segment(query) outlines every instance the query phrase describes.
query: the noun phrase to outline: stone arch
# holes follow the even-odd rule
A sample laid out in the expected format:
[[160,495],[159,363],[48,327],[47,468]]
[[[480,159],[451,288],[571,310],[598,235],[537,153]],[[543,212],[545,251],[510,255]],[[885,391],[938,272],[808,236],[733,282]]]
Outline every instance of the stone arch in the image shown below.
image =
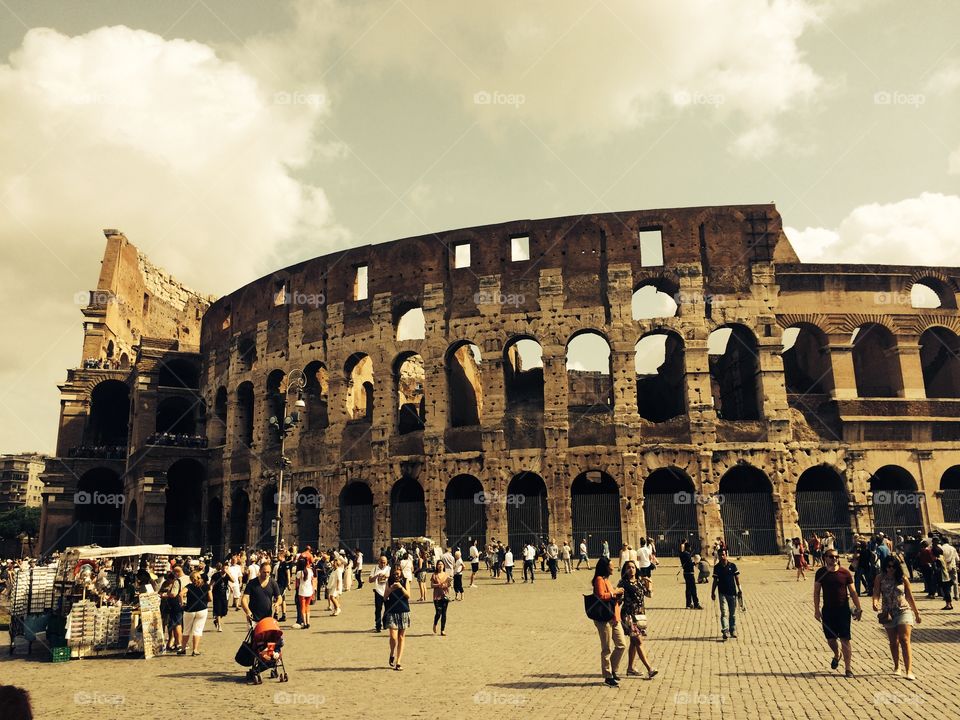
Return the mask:
[[250,372],[257,362],[257,348],[255,339],[250,337],[239,339],[237,345],[237,367],[239,373]]
[[390,497],[390,508],[391,538],[420,537],[426,535],[426,513],[424,489],[417,479],[409,477],[403,477],[392,486]]
[[129,387],[119,380],[104,380],[93,387],[90,396],[90,414],[87,429],[88,440],[86,444],[94,446],[127,446],[130,411]]
[[960,523],[960,465],[955,465],[944,472],[940,482],[940,490],[941,504],[944,522],[949,523]]
[[544,409],[544,371],[541,344],[529,335],[513,335],[504,346],[503,359],[505,409],[504,416],[504,433],[509,449],[544,447],[543,413]]
[[865,323],[855,330],[852,338],[853,350],[853,360],[858,396],[862,398],[894,398],[903,396],[903,381],[899,358],[896,351],[897,343],[895,336],[889,329],[879,323]]
[[852,527],[849,506],[849,497],[844,479],[836,469],[828,465],[820,464],[806,469],[797,480],[795,499],[799,525],[804,538],[808,539],[814,533],[823,538],[828,530],[836,536],[835,548],[841,552],[852,549]]
[[394,312],[395,339],[399,342],[413,340],[423,340],[425,336],[425,316],[421,306],[413,304],[403,303]]
[[305,431],[323,430],[329,426],[328,402],[329,394],[329,375],[325,364],[319,361],[311,361],[305,366],[304,373],[306,383],[303,392],[306,407],[305,412],[306,420]]
[[197,423],[196,415],[197,399],[178,395],[163,398],[157,405],[156,418],[156,433],[181,434],[192,435],[196,433]]
[[195,459],[181,459],[172,464],[166,474],[166,482],[164,518],[164,542],[174,546],[185,547],[200,546],[202,541],[202,489],[206,474],[203,466]]
[[249,381],[243,381],[237,388],[236,425],[237,429],[236,440],[237,445],[243,447],[252,447],[254,440],[254,409],[255,397],[253,383]]
[[895,540],[898,535],[922,535],[924,526],[922,508],[925,498],[918,490],[916,481],[910,472],[898,465],[888,465],[878,469],[871,477],[869,483],[874,520],[874,532],[881,532]]
[[483,392],[480,362],[482,357],[478,346],[466,340],[451,344],[445,355],[445,364],[447,384],[448,414],[448,422],[451,427],[468,427],[480,425],[483,411]]
[[466,559],[470,541],[478,542],[478,549],[483,548],[486,542],[487,532],[487,515],[488,499],[485,495],[482,483],[474,475],[460,474],[452,478],[448,483],[445,490],[445,545],[452,548],[459,547]]
[[245,490],[239,488],[234,491],[231,499],[230,516],[230,542],[231,548],[235,553],[247,547],[248,541],[250,504],[249,496]]
[[709,358],[714,404],[720,419],[732,421],[758,421],[762,414],[762,393],[760,385],[759,351],[756,337],[750,329],[743,325],[734,323],[720,326],[709,335]]
[[507,517],[508,543],[516,558],[520,558],[520,550],[528,541],[536,544],[549,538],[549,521],[548,494],[545,482],[538,474],[527,471],[521,471],[513,477],[508,485],[506,511]]
[[87,471],[78,480],[74,497],[73,527],[68,531],[66,545],[76,545],[97,544],[107,548],[119,544],[123,508],[125,498],[123,494],[123,480],[116,471],[105,467],[98,467]]
[[365,557],[373,558],[373,535],[374,521],[373,494],[369,485],[358,480],[346,483],[339,494],[339,508],[340,530],[338,542],[341,546],[354,548],[359,547]]
[[685,370],[685,350],[683,338],[673,330],[657,329],[643,335],[635,346],[635,362],[638,411],[641,417],[652,422],[663,422],[687,413]]
[[784,347],[782,354],[786,387],[788,394],[809,395],[829,395],[834,388],[833,370],[829,348],[829,340],[821,328],[810,323],[795,323],[784,330]]
[[773,499],[773,486],[767,475],[762,470],[746,463],[734,465],[722,476],[719,487],[720,514],[723,520],[725,540],[730,551],[736,555],[772,555],[780,553],[777,529],[777,514]]
[[223,502],[217,497],[213,497],[208,501],[207,524],[207,545],[210,549],[216,562],[225,559],[226,550],[223,533]]
[[349,357],[344,366],[344,372],[348,385],[346,396],[346,411],[348,420],[360,420],[372,423],[374,406],[374,377],[372,360],[366,353],[356,352]]
[[571,503],[572,533],[576,539],[587,538],[588,552],[593,557],[599,557],[604,539],[608,542],[611,557],[618,555],[623,542],[620,491],[619,485],[610,474],[597,470],[588,470],[577,475],[570,487]]
[[681,544],[688,541],[699,547],[699,536],[697,517],[697,509],[704,500],[697,494],[693,480],[683,469],[673,466],[655,469],[645,480],[643,486],[645,529],[646,536],[655,539],[658,556],[679,556]]
[[228,413],[227,389],[223,386],[219,386],[215,394],[214,401],[214,414],[212,419],[208,424],[206,430],[210,440],[210,445],[215,447],[224,445],[226,441]]
[[277,486],[272,483],[263,487],[260,493],[259,518],[259,536],[255,544],[256,547],[264,549],[274,547],[275,539],[273,528],[277,513],[279,496]]
[[[911,294],[911,305],[915,308],[936,308],[953,310],[957,309],[957,303],[956,294],[952,283],[947,277],[930,274],[923,274],[912,279],[908,287]],[[922,302],[922,296],[916,292],[918,287],[925,288],[936,297],[938,303],[933,305]]]
[[283,426],[271,424],[271,418],[276,419],[277,423],[282,423],[285,413],[284,413],[286,398],[286,373],[280,369],[274,369],[268,374],[265,387],[266,405],[264,436],[266,440],[265,445],[276,445],[280,441],[278,427]]
[[675,282],[666,278],[656,278],[646,279],[637,284],[631,299],[631,313],[633,321],[674,317],[679,316],[681,295]]
[[399,354],[393,364],[393,374],[397,403],[397,432],[401,435],[422,431],[425,425],[426,410],[425,405],[425,371],[423,358],[418,352],[407,351]]
[[950,329],[938,326],[927,328],[920,338],[920,359],[927,398],[935,399],[948,398],[953,399],[960,398],[960,337]]
[[320,536],[320,511],[322,503],[322,496],[315,487],[308,486],[297,490],[293,497],[293,506],[296,512],[297,530],[297,545],[301,550],[309,546],[314,549],[319,548]]
[[169,387],[195,390],[200,388],[199,375],[199,368],[197,362],[182,358],[164,359],[160,364],[158,370],[158,386],[163,387]]

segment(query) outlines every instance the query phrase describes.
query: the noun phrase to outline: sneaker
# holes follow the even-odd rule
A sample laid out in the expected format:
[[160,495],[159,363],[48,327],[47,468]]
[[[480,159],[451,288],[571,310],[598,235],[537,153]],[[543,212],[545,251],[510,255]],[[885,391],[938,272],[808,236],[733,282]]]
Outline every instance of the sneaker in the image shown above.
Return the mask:
[[648,674],[648,679],[652,679],[658,674],[658,670],[654,669],[651,669]]
[[607,677],[609,678],[605,678],[604,683],[610,687],[619,687],[619,683],[612,677]]
[[628,669],[626,673],[629,676],[639,676],[642,674],[641,673],[637,671],[632,669]]
[[727,632],[723,632],[722,635],[722,641],[724,641],[725,642],[727,640],[728,636]]
[[730,633],[730,637],[733,639],[737,639],[738,636],[737,635],[735,631],[731,631]]
[[621,678],[615,673],[614,672],[611,676],[615,681],[620,682],[621,680]]
[[904,674],[904,670],[900,667],[898,667],[893,670],[893,674],[896,676],[900,676],[901,678]]
[[293,624],[293,628],[297,629],[301,629],[303,626],[299,622]]
[[911,672],[912,673],[908,673],[904,676],[906,680],[912,681],[916,681],[916,676]]

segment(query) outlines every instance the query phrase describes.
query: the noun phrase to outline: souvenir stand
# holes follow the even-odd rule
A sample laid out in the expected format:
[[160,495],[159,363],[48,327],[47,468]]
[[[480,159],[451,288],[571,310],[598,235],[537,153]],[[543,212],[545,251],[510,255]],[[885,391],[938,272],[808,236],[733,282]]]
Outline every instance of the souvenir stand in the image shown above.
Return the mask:
[[39,634],[46,631],[54,602],[54,580],[57,569],[55,565],[19,568],[14,572],[10,593],[10,642],[9,651],[12,655],[18,644],[25,644],[27,653],[31,653],[33,644]]
[[169,558],[179,556],[199,556],[201,548],[180,548],[167,545],[141,545],[106,548],[95,546],[70,547],[61,555],[53,584],[53,619],[62,629],[62,641],[56,644],[68,646],[70,658],[81,658],[93,655],[123,654],[142,651],[147,659],[157,653],[158,640],[162,651],[162,627],[159,615],[158,587],[136,587],[135,576],[141,559],[146,559],[150,571],[161,581],[169,566]]

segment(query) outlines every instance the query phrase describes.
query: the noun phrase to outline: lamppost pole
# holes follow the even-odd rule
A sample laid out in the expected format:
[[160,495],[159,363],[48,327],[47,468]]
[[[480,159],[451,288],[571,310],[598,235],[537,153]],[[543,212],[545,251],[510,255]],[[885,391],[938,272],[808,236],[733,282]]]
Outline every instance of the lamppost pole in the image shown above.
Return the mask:
[[[282,402],[282,412],[279,418],[275,416],[270,418],[270,424],[276,427],[279,433],[280,451],[276,504],[274,556],[279,556],[280,543],[282,535],[282,507],[284,499],[283,490],[284,470],[290,463],[285,454],[285,439],[300,421],[299,411],[306,407],[302,396],[302,392],[306,386],[306,377],[302,371],[298,369],[291,372],[286,378],[287,382],[286,388],[280,391]],[[298,398],[294,405],[298,409],[288,417],[287,413],[287,395],[293,387],[297,390]]]

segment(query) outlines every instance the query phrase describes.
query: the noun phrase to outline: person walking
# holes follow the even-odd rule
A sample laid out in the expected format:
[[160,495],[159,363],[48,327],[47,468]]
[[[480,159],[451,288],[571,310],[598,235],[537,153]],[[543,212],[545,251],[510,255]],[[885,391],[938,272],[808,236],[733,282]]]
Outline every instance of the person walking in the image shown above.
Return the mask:
[[934,576],[938,587],[945,602],[943,610],[948,611],[953,609],[952,602],[950,575],[944,557],[944,549],[940,544],[939,539],[934,539],[932,551],[933,556]]
[[[916,680],[912,670],[911,630],[914,623],[921,624],[921,619],[909,581],[905,576],[904,567],[894,555],[885,561],[880,575],[875,579],[873,591],[873,608],[886,632],[894,665],[894,674],[899,675],[903,672],[907,680]],[[903,660],[903,669],[901,672],[900,659],[901,651]]]
[[440,627],[440,634],[445,636],[445,630],[449,600],[448,594],[451,580],[449,575],[445,572],[445,568],[442,561],[438,561],[435,566],[434,572],[431,578],[431,585],[433,593],[433,601],[435,609],[435,614],[433,624],[433,633],[437,635],[438,623]]
[[653,553],[652,549],[648,544],[646,538],[641,538],[637,552],[637,566],[640,577],[651,577],[653,568]]
[[[853,576],[848,569],[841,567],[839,555],[834,548],[823,552],[824,566],[816,571],[813,595],[814,613],[815,619],[821,623],[824,635],[833,654],[830,667],[834,670],[838,668],[842,653],[846,677],[853,677],[851,665],[851,617],[859,622],[862,615],[859,597],[855,587]],[[855,609],[851,615],[849,600],[853,602]],[[821,608],[821,594],[823,600]]]
[[634,669],[635,658],[638,658],[647,670],[648,679],[652,679],[659,672],[652,668],[644,646],[647,624],[645,604],[646,589],[644,584],[646,580],[638,575],[636,563],[628,559],[621,569],[621,579],[618,587],[623,589],[621,613],[621,623],[623,632],[629,642],[627,675],[640,676],[639,672]]
[[529,570],[530,582],[533,583],[534,581],[536,550],[532,543],[527,543],[523,549],[523,582],[526,583]]
[[229,608],[228,602],[228,598],[230,579],[225,570],[223,563],[217,563],[216,569],[211,578],[210,584],[212,593],[213,615],[214,626],[217,632],[222,632],[221,620],[226,616]]
[[402,671],[401,660],[404,648],[405,632],[411,624],[409,600],[410,596],[401,567],[394,566],[391,571],[384,598],[385,606],[384,610],[383,623],[389,632],[390,652],[389,664],[397,671]]
[[952,600],[957,599],[957,581],[958,553],[955,547],[948,542],[943,542],[941,546],[942,550],[942,560],[947,571],[947,585],[944,597],[946,603],[945,610],[953,610]]
[[728,560],[727,550],[724,548],[719,551],[719,560],[713,570],[713,583],[711,591],[711,600],[716,602],[719,591],[720,617],[722,640],[726,641],[728,637],[736,639],[736,612],[738,599],[742,596],[738,566]]
[[792,549],[794,564],[797,570],[796,581],[805,580],[805,570],[807,566],[804,549],[804,541],[798,537],[792,539]]
[[201,654],[199,647],[209,609],[209,604],[213,602],[213,594],[210,586],[200,572],[196,571],[190,574],[191,583],[186,586],[184,612],[184,638],[189,638],[191,645],[191,656],[197,656]]
[[504,572],[506,552],[504,544],[497,542],[496,553],[497,557],[494,569],[496,578],[499,578],[502,572]]
[[601,553],[601,557],[605,558],[609,560],[610,558],[610,550],[608,541],[605,538],[602,543]]
[[297,601],[299,606],[299,615],[302,619],[302,624],[298,626],[307,629],[310,627],[310,607],[315,598],[315,572],[310,564],[305,564],[303,569],[297,573],[298,577]]
[[418,602],[424,602],[426,599],[426,587],[427,561],[421,549],[417,547],[413,555],[413,572],[418,585],[419,595]]
[[560,551],[554,540],[552,538],[546,549],[547,557],[547,566],[551,574],[553,580],[557,580],[559,556]]
[[505,583],[516,583],[515,579],[513,578],[514,560],[513,554],[510,547],[508,545],[505,549],[504,558],[504,569],[506,578]]
[[[278,622],[286,622],[286,617],[285,611],[286,603],[286,593],[291,583],[291,578],[294,565],[292,558],[287,552],[283,552],[279,561],[276,566],[277,570],[276,575],[277,584],[281,591],[281,606],[282,608]],[[295,604],[298,599],[295,596]]]
[[565,574],[568,574],[572,572],[572,549],[569,540],[565,540],[561,552],[561,557],[563,564]]
[[685,600],[687,609],[703,609],[699,601],[695,578],[696,565],[694,561],[689,542],[684,542],[681,546],[681,551],[679,556],[685,587]]
[[235,611],[239,611],[239,603],[242,595],[241,586],[241,580],[243,576],[243,570],[239,563],[238,556],[233,555],[231,561],[226,570],[227,573],[230,578],[230,593],[232,601],[232,606]]
[[258,566],[258,576],[247,583],[241,598],[241,607],[251,627],[264,618],[271,617],[280,611],[280,590],[275,580],[271,576],[272,562],[268,559]]
[[175,652],[179,655],[186,655],[186,649],[183,640],[183,604],[185,593],[185,584],[183,580],[184,575],[181,567],[177,565],[168,573],[166,582],[161,589],[161,596],[166,604],[168,617],[167,632],[168,639],[167,650]]
[[454,555],[453,578],[453,584],[455,596],[455,600],[462,600],[464,592],[463,577],[464,565],[461,552],[457,550]]
[[387,555],[381,554],[376,565],[370,574],[368,580],[373,587],[373,591],[375,604],[375,625],[374,632],[381,632],[381,628],[385,593],[387,584],[391,571],[388,561]]
[[342,559],[337,553],[333,553],[330,560],[331,566],[327,584],[328,598],[332,612],[330,617],[341,615],[341,597],[343,589],[344,564]]
[[475,580],[476,575],[479,569],[479,564],[480,556],[476,541],[472,541],[468,551],[471,571],[469,587],[472,588],[476,587]]
[[354,551],[354,567],[355,579],[358,589],[362,589],[363,585],[363,565],[364,557],[359,547],[356,547]]
[[613,616],[609,621],[593,620],[599,636],[601,648],[601,670],[605,684],[611,687],[619,687],[619,677],[617,673],[623,655],[627,647],[621,623],[621,612],[619,601],[624,594],[623,588],[612,589],[609,581],[612,571],[609,557],[601,557],[597,562],[592,582],[593,594],[595,598],[612,606]]

